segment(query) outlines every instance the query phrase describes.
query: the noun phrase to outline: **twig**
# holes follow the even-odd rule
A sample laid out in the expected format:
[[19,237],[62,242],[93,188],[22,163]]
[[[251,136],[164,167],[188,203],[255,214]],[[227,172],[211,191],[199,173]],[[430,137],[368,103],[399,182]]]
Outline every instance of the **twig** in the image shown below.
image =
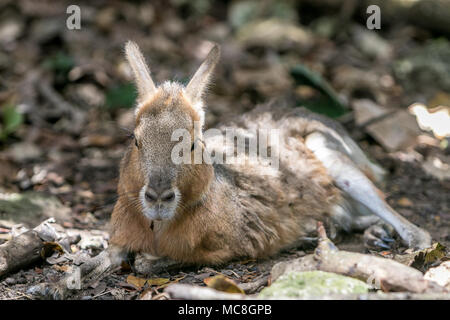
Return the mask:
[[165,289],[164,293],[168,294],[172,299],[198,300],[250,300],[254,299],[253,297],[240,294],[234,294],[222,292],[211,288],[184,284],[172,284]]
[[49,224],[50,220],[46,220],[35,228],[36,229],[26,231],[18,236],[13,238],[0,246],[0,277],[37,261],[41,258],[41,251],[44,247],[44,241],[55,241],[54,236],[56,233]]
[[102,293],[95,295],[90,299],[93,299],[97,298],[104,295],[105,295],[114,291],[114,289],[110,289],[112,290],[102,292]]
[[269,276],[263,276],[256,280],[251,282],[239,284],[239,287],[247,294],[251,294],[257,292],[260,288],[265,286],[268,284],[268,280]]
[[13,293],[14,294],[18,295],[18,297],[11,298],[13,299],[17,299],[21,297],[24,297],[30,299],[28,300],[32,300],[32,297],[24,293],[17,291],[15,291],[7,287],[3,288],[6,289],[8,291]]
[[319,243],[313,255],[308,255],[290,262],[283,262],[274,266],[272,270],[272,279],[275,280],[282,274],[288,271],[305,271],[318,270],[340,274],[356,278],[368,282],[376,283],[383,291],[423,293],[443,293],[447,290],[433,281],[425,280],[421,272],[415,269],[402,264],[396,261],[380,257],[353,252],[341,251],[328,239],[323,225],[319,222],[317,230],[320,238]]
[[67,127],[68,132],[75,133],[79,133],[81,130],[85,122],[85,114],[75,106],[65,100],[51,85],[48,80],[43,80],[38,83],[38,87],[39,91],[53,106],[57,110],[63,113],[69,114],[71,117],[71,126]]

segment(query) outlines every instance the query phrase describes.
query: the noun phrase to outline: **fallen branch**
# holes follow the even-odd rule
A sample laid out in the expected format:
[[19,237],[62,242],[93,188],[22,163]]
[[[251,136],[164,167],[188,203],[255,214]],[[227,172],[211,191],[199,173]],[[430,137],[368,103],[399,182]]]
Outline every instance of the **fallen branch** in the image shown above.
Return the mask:
[[260,289],[264,287],[268,284],[268,276],[263,276],[263,277],[251,282],[239,284],[239,287],[247,294],[251,294],[256,292]]
[[71,126],[65,129],[69,132],[78,134],[84,126],[86,117],[85,113],[80,110],[76,107],[64,99],[52,86],[48,80],[44,79],[38,82],[38,88],[43,97],[49,101],[53,106],[55,108],[55,112],[62,113],[70,115],[71,119]]
[[0,246],[0,277],[22,268],[23,268],[36,262],[41,259],[41,253],[45,246],[45,242],[55,242],[60,235],[55,230],[51,224],[54,223],[54,219],[51,218],[46,220],[32,230],[29,230],[13,238]]
[[345,275],[378,285],[385,292],[401,292],[426,293],[442,293],[446,292],[445,288],[432,281],[425,280],[421,272],[413,268],[404,265],[393,260],[360,253],[341,251],[328,239],[323,225],[319,223],[318,228],[319,238],[319,243],[314,253],[293,261],[279,263],[272,268],[272,281],[276,280],[279,276],[289,271],[308,271],[317,270]]
[[256,298],[244,295],[236,293],[227,293],[210,288],[184,284],[172,284],[165,289],[163,293],[167,293],[170,297],[172,299],[197,300],[251,300]]
[[39,260],[41,251],[44,246],[43,242],[35,230],[30,230],[14,238],[0,246],[0,277],[21,268],[31,264]]
[[[246,295],[226,293],[211,288],[185,284],[172,284],[166,288],[162,295],[171,299],[194,300],[291,300],[294,298],[290,297],[280,296],[274,299],[262,299],[255,295]],[[334,294],[317,297],[317,300],[450,300],[450,293],[420,293],[398,292],[394,292],[392,293],[377,293],[355,294]],[[148,300],[148,297],[143,296],[142,300]],[[311,297],[306,298],[311,300]]]

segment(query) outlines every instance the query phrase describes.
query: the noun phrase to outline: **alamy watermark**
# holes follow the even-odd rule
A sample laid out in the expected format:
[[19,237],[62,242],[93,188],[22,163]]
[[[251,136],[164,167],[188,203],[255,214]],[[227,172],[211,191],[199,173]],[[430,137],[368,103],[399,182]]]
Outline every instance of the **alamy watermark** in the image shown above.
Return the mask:
[[67,14],[71,14],[67,17],[66,22],[66,27],[70,30],[80,30],[81,28],[81,8],[77,5],[71,5],[67,7],[66,12]]
[[366,13],[371,15],[367,18],[366,25],[369,30],[379,29],[377,30],[381,29],[381,10],[379,6],[377,5],[371,5],[367,7]]
[[[179,142],[172,148],[171,159],[174,164],[200,164],[204,163],[209,164],[256,164],[268,166],[275,168],[279,168],[279,142],[280,138],[279,129],[249,129],[245,130],[238,128],[225,128],[225,135],[218,129],[209,129],[203,132],[202,136],[198,136],[197,132],[201,132],[201,123],[195,120],[194,125],[194,137],[187,129],[177,129],[172,134],[171,140]],[[213,142],[211,146],[203,144],[206,140]]]

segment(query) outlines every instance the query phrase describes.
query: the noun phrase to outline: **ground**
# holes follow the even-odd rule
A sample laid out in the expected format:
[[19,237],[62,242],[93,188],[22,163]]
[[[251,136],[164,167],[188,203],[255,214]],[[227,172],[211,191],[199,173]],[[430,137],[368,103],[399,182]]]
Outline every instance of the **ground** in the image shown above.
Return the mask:
[[[425,172],[424,163],[431,159],[437,159],[447,165],[449,157],[448,141],[425,131],[414,131],[413,138],[428,137],[394,145],[383,139],[370,124],[380,119],[359,120],[356,105],[362,98],[386,109],[389,114],[405,111],[410,103],[421,102],[433,107],[450,102],[448,76],[439,77],[440,67],[430,66],[426,63],[438,65],[449,52],[448,40],[440,34],[406,24],[392,25],[376,34],[367,32],[357,13],[346,25],[335,25],[331,11],[322,12],[304,5],[294,6],[288,2],[279,8],[286,32],[275,39],[250,37],[259,20],[277,24],[267,12],[246,21],[236,12],[246,12],[244,8],[222,2],[204,9],[174,1],[166,7],[161,1],[149,4],[115,2],[108,7],[81,2],[82,29],[74,32],[64,28],[65,2],[36,8],[31,1],[14,2],[0,1],[1,16],[0,33],[6,35],[0,41],[0,103],[2,110],[0,157],[0,193],[35,191],[54,195],[70,211],[58,221],[66,229],[105,230],[117,195],[118,167],[133,128],[132,107],[135,95],[129,71],[122,54],[125,41],[132,38],[141,46],[150,63],[156,83],[168,79],[186,80],[198,66],[213,41],[222,43],[222,58],[207,100],[207,127],[213,127],[228,116],[243,112],[275,97],[290,97],[293,107],[307,104],[311,109],[339,119],[367,154],[389,171],[384,189],[388,203],[407,219],[430,232],[434,240],[450,248],[450,180]],[[205,278],[221,273],[239,283],[244,283],[268,276],[274,263],[304,255],[314,250],[313,246],[286,251],[264,261],[237,261],[221,266],[186,267],[153,276],[202,286]],[[31,299],[25,292],[31,285],[58,280],[65,272],[67,263],[41,262],[0,279],[0,299]],[[133,271],[125,267],[72,299],[135,299],[152,289],[154,298],[161,298],[164,285],[140,288],[126,281]],[[338,248],[367,253],[362,244],[362,234],[342,235]],[[319,81],[301,81],[290,73],[298,64],[306,67],[319,77]],[[11,232],[10,218],[0,211],[0,244],[6,242]],[[424,63],[420,58],[426,50],[433,50],[440,36],[439,53]],[[35,217],[26,217],[12,221],[33,228],[38,222]],[[7,130],[8,121],[19,113],[21,119],[13,130]],[[99,253],[99,246],[83,250],[92,255]],[[391,253],[402,253],[406,248],[396,247]],[[7,108],[14,116],[6,117]],[[404,63],[409,63],[409,69],[403,68]]]

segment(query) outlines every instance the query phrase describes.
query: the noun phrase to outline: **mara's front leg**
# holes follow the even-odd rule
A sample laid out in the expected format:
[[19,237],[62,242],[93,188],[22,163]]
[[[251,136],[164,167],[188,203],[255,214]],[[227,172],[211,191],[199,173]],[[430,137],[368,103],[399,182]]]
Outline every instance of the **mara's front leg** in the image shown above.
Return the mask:
[[431,237],[429,233],[413,224],[399,214],[385,202],[380,195],[380,192],[367,177],[358,168],[351,160],[348,156],[339,151],[330,139],[324,133],[314,132],[307,136],[305,142],[307,146],[322,163],[332,177],[336,184],[347,196],[368,209],[370,213],[377,216],[387,223],[391,225],[400,236],[404,243],[407,247],[423,249],[431,246]]
[[64,299],[73,291],[86,289],[91,284],[105,277],[121,265],[122,261],[126,260],[127,252],[120,248],[115,246],[110,246],[110,247],[94,257],[89,259],[81,264],[80,266],[74,266],[72,272],[64,277],[56,283],[45,283],[34,286],[28,289],[28,293],[42,298],[59,300]]
[[183,264],[175,261],[169,258],[164,258],[156,257],[152,255],[145,253],[138,253],[135,258],[133,266],[136,273],[141,274],[147,276],[152,276],[157,275],[163,272],[171,271],[171,270],[179,268],[183,266]]

